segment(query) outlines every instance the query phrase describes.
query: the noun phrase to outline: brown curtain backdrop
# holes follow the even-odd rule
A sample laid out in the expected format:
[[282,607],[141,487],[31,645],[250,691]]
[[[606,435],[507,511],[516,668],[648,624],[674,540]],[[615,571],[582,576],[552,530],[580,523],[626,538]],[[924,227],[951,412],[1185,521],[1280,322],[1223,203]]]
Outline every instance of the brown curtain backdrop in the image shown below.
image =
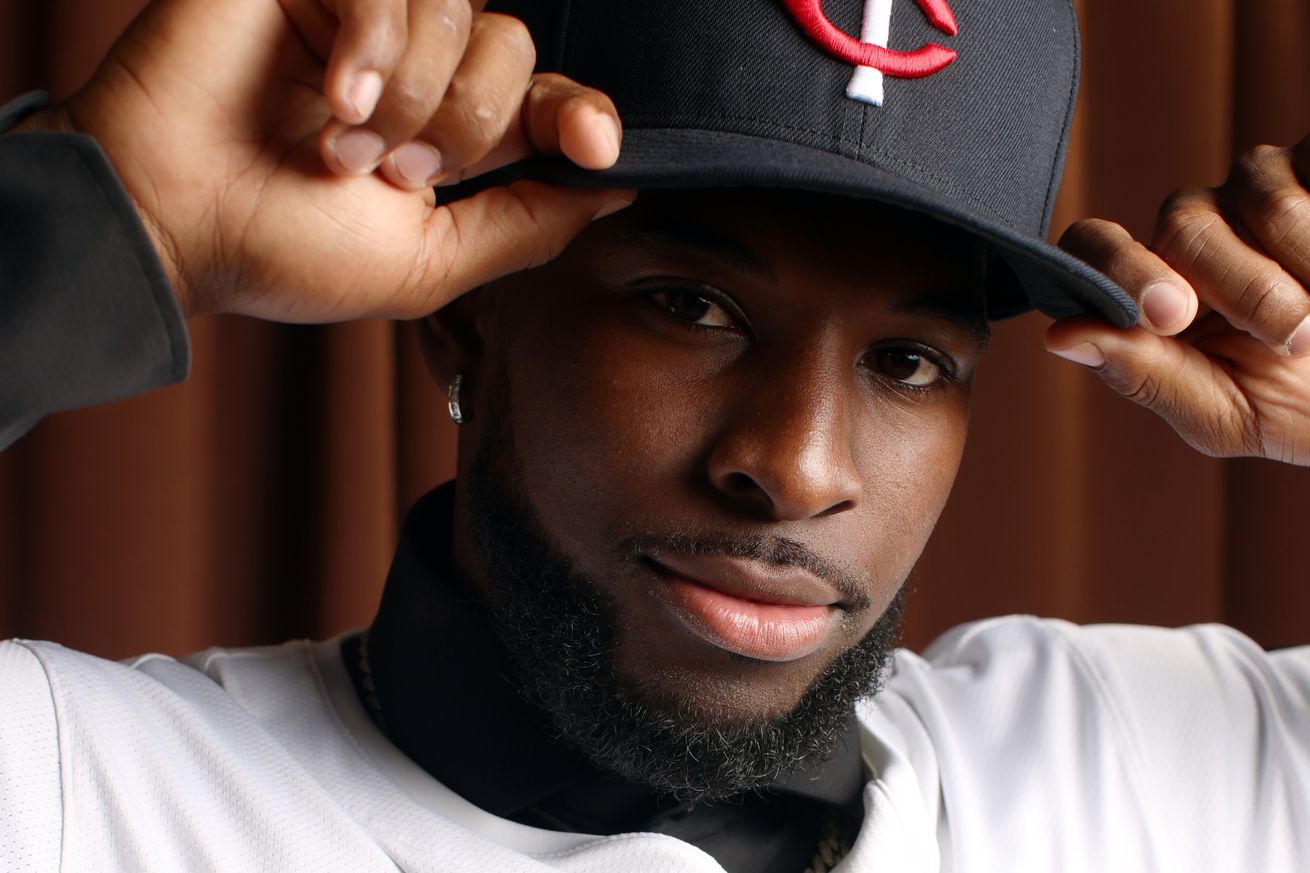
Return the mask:
[[[121,403],[52,417],[0,457],[0,636],[44,637],[112,658],[150,649],[180,654],[203,646],[271,643],[295,636],[323,636],[366,623],[375,607],[403,512],[419,495],[451,474],[454,439],[440,393],[428,382],[408,326],[374,322],[307,329],[212,317],[191,323],[195,363],[188,383]],[[1310,639],[1310,580],[1305,533],[1310,516],[1310,472],[1254,461],[1214,461],[1194,455],[1160,421],[1110,395],[1093,377],[1042,352],[1043,318],[1030,315],[999,326],[996,347],[979,378],[971,443],[953,500],[920,566],[905,641],[916,648],[958,621],[1015,611],[1089,622],[1232,623],[1271,648]],[[1116,219],[1138,234],[1148,233],[1162,197],[1181,184],[1219,182],[1235,152],[1261,142],[1290,143],[1310,132],[1310,6],[1303,0],[1082,0],[1085,47],[1083,91],[1055,232],[1085,214]],[[83,82],[109,43],[141,6],[140,0],[0,0],[0,100],[37,86],[65,96]]]

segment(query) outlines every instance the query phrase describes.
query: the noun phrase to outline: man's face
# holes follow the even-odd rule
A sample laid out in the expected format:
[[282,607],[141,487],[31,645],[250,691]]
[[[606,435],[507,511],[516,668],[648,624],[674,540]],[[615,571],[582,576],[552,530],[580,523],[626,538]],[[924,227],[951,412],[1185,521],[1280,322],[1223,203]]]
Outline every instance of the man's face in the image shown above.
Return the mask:
[[715,192],[698,195],[645,193],[634,207],[589,229],[554,263],[485,288],[474,304],[481,350],[464,378],[472,421],[462,429],[455,560],[469,584],[494,594],[497,584],[469,526],[469,483],[478,477],[477,456],[512,478],[513,497],[531,510],[552,550],[614,607],[612,672],[654,701],[685,703],[727,726],[757,725],[786,715],[837,658],[867,635],[906,581],[947,498],[964,447],[971,376],[986,341],[980,249],[939,225],[909,214],[836,199],[769,193]]

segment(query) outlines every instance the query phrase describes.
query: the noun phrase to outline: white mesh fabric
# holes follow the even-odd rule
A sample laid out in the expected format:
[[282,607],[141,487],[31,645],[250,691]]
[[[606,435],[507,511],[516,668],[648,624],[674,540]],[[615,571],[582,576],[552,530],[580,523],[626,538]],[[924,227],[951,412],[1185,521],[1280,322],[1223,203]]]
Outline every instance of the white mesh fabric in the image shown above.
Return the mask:
[[[903,873],[1149,870],[1285,873],[1303,870],[1310,849],[1310,647],[1269,654],[1229,629],[1079,628],[1060,622],[1011,617],[953,630],[922,657],[902,652],[882,698],[861,708],[865,759],[874,777],[865,790],[866,821],[840,873],[895,869]],[[601,837],[540,831],[493,817],[436,783],[377,733],[351,690],[334,641],[257,650],[203,653],[183,663],[153,655],[128,665],[108,662],[45,643],[0,643],[0,871],[77,873],[252,871],[496,873],[721,873],[701,850],[666,836],[638,834]]]
[[60,862],[60,835],[62,826],[61,795],[56,714],[47,677],[38,660],[25,646],[17,642],[0,642],[0,751],[0,870],[10,873],[33,873],[58,870]]

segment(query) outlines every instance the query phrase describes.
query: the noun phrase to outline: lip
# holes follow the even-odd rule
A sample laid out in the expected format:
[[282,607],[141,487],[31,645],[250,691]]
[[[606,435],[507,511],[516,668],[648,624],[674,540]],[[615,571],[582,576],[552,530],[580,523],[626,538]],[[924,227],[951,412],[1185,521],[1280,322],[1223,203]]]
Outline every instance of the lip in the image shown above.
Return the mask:
[[647,558],[663,582],[660,593],[673,614],[691,633],[722,650],[758,660],[773,662],[795,661],[820,649],[838,620],[840,596],[829,584],[801,568],[772,566],[728,556],[661,554],[659,558]]

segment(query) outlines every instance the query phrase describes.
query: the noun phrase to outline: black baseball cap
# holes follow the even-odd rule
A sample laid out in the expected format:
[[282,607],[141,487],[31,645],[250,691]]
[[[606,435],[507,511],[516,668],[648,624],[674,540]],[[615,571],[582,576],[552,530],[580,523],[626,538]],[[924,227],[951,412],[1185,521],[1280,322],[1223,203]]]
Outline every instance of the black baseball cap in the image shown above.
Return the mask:
[[913,210],[961,227],[988,244],[988,315],[999,319],[1035,308],[1055,318],[1090,312],[1124,328],[1137,322],[1138,306],[1116,283],[1046,241],[1077,92],[1080,50],[1077,23],[1071,0],[492,0],[486,8],[522,19],[538,46],[538,71],[558,72],[611,96],[625,125],[622,153],[613,169],[585,171],[560,158],[534,158],[482,181],[482,185],[520,177],[571,185],[650,189],[777,188],[864,198]]

